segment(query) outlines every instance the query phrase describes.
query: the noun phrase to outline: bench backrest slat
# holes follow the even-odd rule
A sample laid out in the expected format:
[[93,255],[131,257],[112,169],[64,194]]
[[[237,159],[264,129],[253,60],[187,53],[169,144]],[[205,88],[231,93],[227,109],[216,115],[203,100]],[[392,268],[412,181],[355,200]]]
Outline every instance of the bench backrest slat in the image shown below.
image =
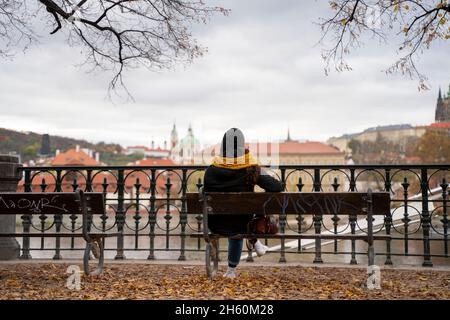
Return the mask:
[[[208,204],[212,209],[211,214],[252,214],[256,213],[277,214],[283,212],[283,207],[286,214],[320,214],[324,215],[335,214],[351,214],[362,215],[368,213],[361,210],[367,207],[366,201],[367,193],[357,192],[329,192],[276,193],[262,192],[252,193],[248,192],[236,193],[215,193],[206,193],[205,196],[209,196]],[[384,215],[390,213],[390,194],[387,192],[372,192],[373,215]],[[188,213],[202,213],[202,205],[199,201],[199,193],[187,193],[187,209]]]
[[[70,192],[51,192],[47,193],[31,192],[20,193],[14,192],[9,193],[0,193],[0,214],[20,215],[25,214],[68,214],[79,213],[79,204],[76,193]],[[102,193],[85,193],[88,211],[93,214],[102,214],[104,211],[104,198]]]

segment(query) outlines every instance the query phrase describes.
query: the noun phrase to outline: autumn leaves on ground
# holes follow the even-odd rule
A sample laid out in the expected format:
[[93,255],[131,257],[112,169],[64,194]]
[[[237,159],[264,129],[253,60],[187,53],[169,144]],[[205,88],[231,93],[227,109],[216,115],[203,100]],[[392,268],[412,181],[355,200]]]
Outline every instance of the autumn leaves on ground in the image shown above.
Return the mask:
[[110,264],[106,266],[104,274],[98,277],[81,276],[81,290],[71,290],[66,287],[67,279],[70,275],[67,271],[68,264],[21,264],[0,264],[0,298],[5,299],[450,299],[450,271],[422,271],[382,269],[381,276],[381,290],[367,290],[363,285],[366,281],[366,268],[301,267],[293,266],[273,267],[245,266],[240,269],[239,277],[235,279],[225,279],[221,277],[225,267],[221,267],[219,276],[211,282],[205,275],[203,266],[132,264]]

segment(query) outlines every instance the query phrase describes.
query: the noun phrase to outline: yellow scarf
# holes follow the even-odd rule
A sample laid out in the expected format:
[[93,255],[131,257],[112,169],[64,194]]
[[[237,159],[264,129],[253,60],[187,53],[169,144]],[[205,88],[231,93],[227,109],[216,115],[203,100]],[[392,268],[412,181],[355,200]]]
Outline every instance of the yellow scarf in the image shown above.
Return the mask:
[[232,158],[217,156],[213,159],[212,166],[229,169],[237,170],[245,168],[252,166],[258,165],[257,161],[253,158],[250,152],[249,152],[244,155],[236,158]]

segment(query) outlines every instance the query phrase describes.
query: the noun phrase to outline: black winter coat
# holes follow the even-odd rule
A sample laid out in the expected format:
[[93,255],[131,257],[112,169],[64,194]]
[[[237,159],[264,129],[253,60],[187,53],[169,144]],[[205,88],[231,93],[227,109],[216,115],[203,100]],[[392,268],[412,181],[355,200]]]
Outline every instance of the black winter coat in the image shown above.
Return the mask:
[[[220,168],[213,166],[209,166],[206,170],[204,180],[204,192],[254,192],[254,185],[247,182],[249,180],[247,176],[249,174],[246,168],[237,170],[233,169]],[[216,216],[209,216],[208,223],[209,229],[214,233],[225,235],[232,235],[247,232],[247,224],[252,219],[252,215],[241,215],[223,216],[218,215]],[[266,174],[259,174],[256,184],[267,192],[279,192],[283,191],[283,187],[282,183]]]

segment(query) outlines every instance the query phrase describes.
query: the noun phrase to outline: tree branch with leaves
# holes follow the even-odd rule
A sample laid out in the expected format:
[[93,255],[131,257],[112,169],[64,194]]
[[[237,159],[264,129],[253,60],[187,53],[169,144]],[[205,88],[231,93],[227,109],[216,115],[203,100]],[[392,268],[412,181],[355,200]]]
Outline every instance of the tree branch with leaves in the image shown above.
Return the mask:
[[326,65],[325,70],[327,74],[333,66],[338,72],[352,69],[345,57],[353,50],[362,45],[362,38],[366,36],[377,39],[383,43],[388,43],[390,38],[400,37],[400,44],[398,48],[399,59],[385,69],[387,73],[399,73],[419,80],[419,90],[428,89],[426,82],[427,78],[417,67],[418,56],[431,47],[432,42],[450,40],[450,26],[448,17],[450,13],[450,3],[446,0],[333,0],[328,2],[333,13],[329,18],[321,18],[319,24],[323,31],[322,43],[331,43],[331,45],[322,52]]

